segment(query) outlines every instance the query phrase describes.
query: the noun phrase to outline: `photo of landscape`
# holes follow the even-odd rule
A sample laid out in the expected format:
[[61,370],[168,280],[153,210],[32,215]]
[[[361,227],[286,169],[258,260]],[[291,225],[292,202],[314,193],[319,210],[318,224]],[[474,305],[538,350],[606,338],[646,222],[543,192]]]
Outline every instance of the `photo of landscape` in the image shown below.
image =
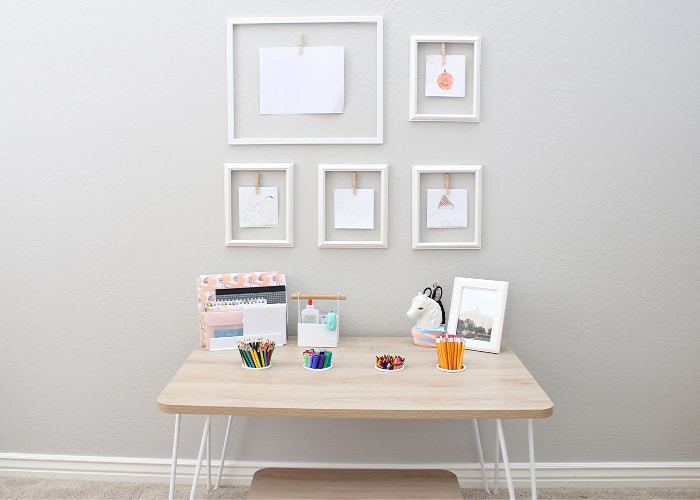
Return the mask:
[[494,290],[463,288],[457,323],[456,335],[468,339],[490,342],[493,325],[493,320],[497,303],[498,293]]

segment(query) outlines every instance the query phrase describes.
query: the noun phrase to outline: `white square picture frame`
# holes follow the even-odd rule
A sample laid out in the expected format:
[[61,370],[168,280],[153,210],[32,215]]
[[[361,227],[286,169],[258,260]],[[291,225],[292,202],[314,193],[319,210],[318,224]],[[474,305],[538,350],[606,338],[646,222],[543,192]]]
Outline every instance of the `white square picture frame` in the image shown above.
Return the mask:
[[[225,246],[238,247],[293,247],[293,209],[294,163],[224,163]],[[239,219],[238,214],[238,188],[245,186],[255,186],[260,179],[262,185],[268,184],[270,178],[273,185],[277,187],[279,198],[278,207],[280,211],[278,227],[237,227]]]
[[[415,121],[480,122],[480,114],[481,36],[412,35],[410,39],[409,112],[409,121]],[[425,59],[427,55],[441,54],[443,46],[447,54],[462,54],[466,56],[467,71],[466,82],[466,95],[462,98],[425,97]]]
[[499,353],[501,345],[508,287],[508,282],[468,278],[455,277],[447,329],[447,333],[462,338],[467,349],[493,353]]
[[[388,248],[388,164],[319,164],[318,169],[318,248]],[[339,186],[346,188],[352,187],[352,173],[357,173],[359,187],[372,187],[375,191],[375,200],[374,215],[376,223],[374,229],[370,230],[342,229],[331,229],[330,225],[334,219],[333,214],[332,189]],[[346,236],[351,236],[358,239],[350,239]]]
[[[332,16],[318,17],[227,18],[227,84],[228,106],[228,142],[232,145],[263,144],[383,144],[383,18],[379,16]],[[258,55],[259,48],[298,46],[303,53],[303,47],[345,46],[345,99],[349,104],[341,115],[260,115],[258,106],[260,97]],[[374,83],[368,85],[367,79]]]
[[[481,249],[482,211],[482,165],[412,165],[412,248],[417,250],[426,249]],[[426,214],[426,188],[462,188],[467,188],[468,194],[468,222],[466,228],[431,229],[427,227]]]

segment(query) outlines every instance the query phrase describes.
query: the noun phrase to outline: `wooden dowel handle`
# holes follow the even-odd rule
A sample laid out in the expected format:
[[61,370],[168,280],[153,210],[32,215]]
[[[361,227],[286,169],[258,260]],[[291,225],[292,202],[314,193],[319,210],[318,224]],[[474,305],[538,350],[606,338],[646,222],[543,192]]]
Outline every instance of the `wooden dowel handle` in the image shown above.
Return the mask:
[[291,298],[294,299],[303,299],[332,300],[346,300],[346,294],[310,294],[292,293]]

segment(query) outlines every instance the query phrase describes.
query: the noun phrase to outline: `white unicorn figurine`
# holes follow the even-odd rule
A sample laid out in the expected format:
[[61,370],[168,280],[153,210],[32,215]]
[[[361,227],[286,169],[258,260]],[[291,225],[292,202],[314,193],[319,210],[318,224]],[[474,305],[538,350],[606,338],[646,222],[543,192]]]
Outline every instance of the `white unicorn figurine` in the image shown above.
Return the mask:
[[442,310],[437,302],[424,293],[419,293],[413,298],[411,307],[407,312],[408,317],[416,320],[416,327],[423,329],[435,329],[440,327],[442,318]]

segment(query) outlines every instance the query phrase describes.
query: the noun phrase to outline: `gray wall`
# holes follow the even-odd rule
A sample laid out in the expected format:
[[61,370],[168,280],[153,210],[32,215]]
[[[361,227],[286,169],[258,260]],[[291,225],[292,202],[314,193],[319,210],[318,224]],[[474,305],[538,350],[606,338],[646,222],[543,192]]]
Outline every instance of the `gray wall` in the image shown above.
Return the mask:
[[[157,411],[154,399],[197,342],[195,279],[198,274],[273,269],[285,272],[291,289],[345,292],[343,334],[408,335],[411,324],[405,315],[412,296],[428,283],[440,282],[450,294],[454,276],[510,281],[504,336],[555,402],[555,416],[536,425],[538,460],[549,462],[700,461],[698,369],[700,245],[698,137],[700,62],[700,5],[693,1],[583,2],[404,1],[128,2],[3,2],[0,8],[0,138],[2,221],[0,373],[0,452],[165,458],[171,453],[172,418]],[[227,144],[225,18],[236,16],[308,16],[313,15],[384,15],[385,144],[352,146],[231,146]],[[462,423],[238,420],[242,430],[265,428],[271,443],[262,450],[246,439],[231,448],[240,460],[361,461],[421,463],[476,460],[471,451],[454,444],[453,435],[468,440],[470,427]],[[408,123],[409,36],[414,34],[479,35],[483,36],[481,123]],[[484,164],[483,250],[411,250],[411,164]],[[357,250],[317,248],[316,217],[317,164],[322,163],[389,163],[389,248]],[[295,162],[295,247],[286,249],[224,247],[223,162]],[[200,419],[184,422],[182,454],[195,456]],[[303,438],[311,434],[335,436],[334,447],[306,450]],[[526,460],[524,438],[510,443],[512,461]],[[525,428],[514,422],[508,426],[515,435]]]

